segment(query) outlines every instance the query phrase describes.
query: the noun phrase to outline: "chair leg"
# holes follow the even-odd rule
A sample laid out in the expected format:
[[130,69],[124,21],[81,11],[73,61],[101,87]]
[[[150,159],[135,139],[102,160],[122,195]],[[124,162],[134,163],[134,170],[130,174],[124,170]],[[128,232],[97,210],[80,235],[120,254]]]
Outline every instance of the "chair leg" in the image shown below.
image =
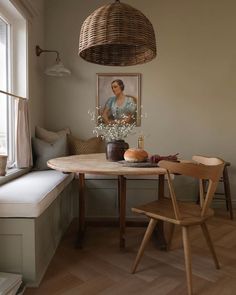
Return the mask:
[[182,230],[183,242],[185,259],[186,275],[187,281],[188,295],[193,295],[192,277],[192,273],[191,258],[191,251],[190,247],[189,236],[188,227],[184,226],[183,225]]
[[229,178],[228,173],[226,165],[223,171],[223,180],[225,196],[226,202],[226,207],[228,211],[229,209],[230,213],[230,217],[233,221],[234,216],[233,218],[233,212],[232,203],[230,187]]
[[169,223],[170,225],[170,231],[167,243],[167,251],[169,251],[171,247],[172,243],[172,241],[175,229],[175,224],[171,223]]
[[[206,180],[202,180],[203,188],[203,192],[204,196],[207,190],[207,181]],[[198,196],[196,201],[196,205],[197,204],[202,206],[200,199],[200,189],[198,192]]]
[[213,258],[215,265],[216,269],[220,269],[219,261],[218,261],[214,247],[208,230],[206,223],[202,223],[201,226],[202,230],[208,246]]
[[151,218],[148,226],[143,239],[134,263],[132,267],[131,273],[134,274],[139,263],[142,257],[147,244],[149,241],[155,227],[157,223],[157,220]]

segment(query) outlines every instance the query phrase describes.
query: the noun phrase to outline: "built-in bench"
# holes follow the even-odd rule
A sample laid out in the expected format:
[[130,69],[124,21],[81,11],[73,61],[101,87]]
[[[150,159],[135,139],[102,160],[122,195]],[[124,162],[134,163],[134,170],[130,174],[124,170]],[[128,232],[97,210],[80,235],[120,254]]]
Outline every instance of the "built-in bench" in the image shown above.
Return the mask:
[[[78,182],[73,188],[72,181],[75,175],[71,174],[66,174],[53,170],[30,172],[1,186],[0,187],[0,271],[16,273],[22,274],[24,280],[28,285],[35,286],[39,284],[56,249],[63,234],[73,218],[78,215],[77,205],[78,195]],[[117,218],[118,214],[117,193],[117,176],[94,175],[86,174],[86,215],[92,219],[104,219]],[[129,176],[127,179],[127,218],[133,218],[130,208],[144,201],[150,201],[156,198],[158,193],[158,176]]]
[[16,273],[21,273],[25,282],[29,285],[37,286],[42,278],[61,238],[73,218],[73,196],[71,183],[74,177],[74,174],[64,174],[60,172],[52,170],[46,171],[33,171],[1,186],[0,187],[0,271]]

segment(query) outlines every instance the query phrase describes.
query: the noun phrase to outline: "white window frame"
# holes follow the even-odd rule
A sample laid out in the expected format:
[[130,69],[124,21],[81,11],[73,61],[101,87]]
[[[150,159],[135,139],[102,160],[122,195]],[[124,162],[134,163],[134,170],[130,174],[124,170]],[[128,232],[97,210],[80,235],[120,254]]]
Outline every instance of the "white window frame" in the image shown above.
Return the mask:
[[[8,167],[14,166],[15,160],[15,108],[14,99],[10,96],[6,97],[6,109],[7,115],[6,113],[7,133],[6,139],[7,141],[7,147],[8,163]],[[3,89],[7,91],[7,92],[11,92],[12,86],[12,78],[13,58],[12,53],[13,51],[12,46],[13,42],[12,35],[12,29],[11,25],[9,21],[6,17],[1,14],[0,13],[0,17],[3,22],[7,25],[7,29],[6,42],[7,46],[6,50],[7,54],[7,62],[6,60],[7,68],[7,73],[6,71],[7,78],[7,82],[6,89]]]
[[[11,2],[0,1],[0,16],[2,20],[8,24],[8,89],[6,89],[7,92],[14,93],[22,96],[27,98],[28,88],[28,26],[27,22],[18,10]],[[9,168],[15,167],[16,157],[16,129],[16,115],[15,104],[16,100],[12,97],[8,95],[7,100],[8,115],[7,118],[7,127],[8,131],[7,138],[8,167]]]
[[[8,97],[8,114],[7,118],[8,120],[7,124],[8,130],[8,139],[7,137],[8,145],[7,149],[8,155],[8,163],[9,167],[14,165],[16,160],[15,141],[15,124],[16,120],[15,105],[15,101],[13,97]],[[12,26],[10,22],[6,22],[8,23],[8,80],[9,82],[8,87],[8,91],[12,93],[13,77],[13,41]]]

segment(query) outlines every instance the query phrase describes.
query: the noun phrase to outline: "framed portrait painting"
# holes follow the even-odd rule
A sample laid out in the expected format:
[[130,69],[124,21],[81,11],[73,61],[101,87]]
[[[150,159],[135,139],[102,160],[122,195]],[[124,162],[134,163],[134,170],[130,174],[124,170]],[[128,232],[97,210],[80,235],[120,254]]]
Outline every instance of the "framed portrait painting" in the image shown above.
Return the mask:
[[141,123],[141,93],[140,88],[141,78],[141,74],[137,73],[97,73],[97,100],[96,104],[98,112],[98,115],[101,115],[103,122],[108,124],[120,120],[129,123],[134,123],[139,127]]

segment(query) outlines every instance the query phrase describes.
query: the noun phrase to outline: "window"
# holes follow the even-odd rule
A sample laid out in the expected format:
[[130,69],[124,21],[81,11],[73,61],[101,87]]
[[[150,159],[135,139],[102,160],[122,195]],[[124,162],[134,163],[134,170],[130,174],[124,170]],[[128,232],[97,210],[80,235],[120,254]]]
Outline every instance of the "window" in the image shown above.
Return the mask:
[[[12,98],[7,96],[3,94],[0,94],[0,154],[8,154],[8,161],[10,165],[14,162],[14,142],[13,138],[14,130],[14,115],[13,102]],[[10,25],[0,16],[0,89],[8,92],[11,87],[11,75],[10,70],[11,66],[10,51]]]
[[[27,24],[25,19],[14,6],[10,1],[0,1],[0,89],[4,91],[16,94],[25,97],[27,92]],[[15,118],[16,114],[15,107],[15,98],[0,93],[0,154],[8,154],[8,168],[13,167],[15,163]]]

